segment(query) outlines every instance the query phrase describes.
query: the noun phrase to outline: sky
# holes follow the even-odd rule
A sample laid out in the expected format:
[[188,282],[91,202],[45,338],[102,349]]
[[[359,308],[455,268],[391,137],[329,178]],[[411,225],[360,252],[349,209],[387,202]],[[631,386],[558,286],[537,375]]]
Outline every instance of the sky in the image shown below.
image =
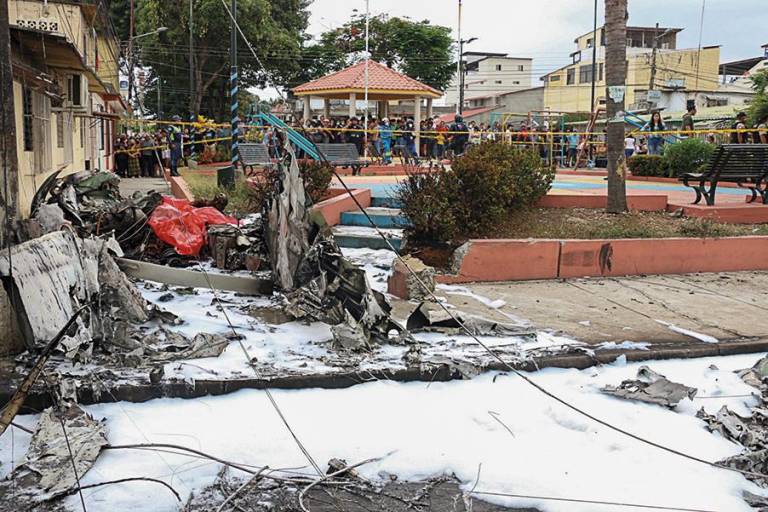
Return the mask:
[[[533,57],[534,75],[539,76],[568,63],[570,53],[575,50],[574,38],[592,29],[594,0],[464,0],[462,32],[463,38],[479,37],[467,50],[501,52],[520,57]],[[721,62],[759,56],[761,45],[768,43],[768,0],[706,0],[702,46],[721,45]],[[657,21],[663,26],[671,26],[685,29],[678,37],[678,48],[698,47],[702,6],[703,0],[629,0],[630,25],[654,25]],[[458,0],[370,0],[371,14],[387,13],[392,16],[407,16],[415,20],[429,20],[433,23],[456,28]],[[310,33],[314,35],[339,26],[349,19],[353,9],[365,10],[365,0],[315,0],[311,6]],[[599,24],[603,23],[603,0],[599,0]]]

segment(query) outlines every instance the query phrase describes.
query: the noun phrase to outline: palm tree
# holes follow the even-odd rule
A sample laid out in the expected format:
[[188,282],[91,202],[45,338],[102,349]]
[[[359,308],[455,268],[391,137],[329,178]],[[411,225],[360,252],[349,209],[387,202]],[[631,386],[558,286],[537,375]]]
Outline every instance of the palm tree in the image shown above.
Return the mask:
[[624,154],[624,116],[627,68],[626,51],[626,44],[627,0],[605,0],[606,24],[606,85],[607,89],[606,100],[607,122],[608,180],[608,191],[607,212],[612,213],[621,213],[627,211],[626,187],[626,164]]

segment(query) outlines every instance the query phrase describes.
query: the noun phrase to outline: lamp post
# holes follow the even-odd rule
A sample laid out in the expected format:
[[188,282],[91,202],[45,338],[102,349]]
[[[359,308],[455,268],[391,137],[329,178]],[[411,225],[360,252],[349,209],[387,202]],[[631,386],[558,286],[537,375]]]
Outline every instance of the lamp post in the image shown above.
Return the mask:
[[134,78],[134,73],[136,57],[136,54],[134,46],[135,41],[146,37],[164,32],[168,30],[168,27],[163,26],[156,28],[156,30],[135,36],[131,36],[128,42],[129,54],[129,100],[133,98],[131,92],[136,88],[133,86]]
[[366,56],[365,69],[365,109],[363,129],[364,129],[364,157],[368,157],[368,129],[369,107],[369,79],[370,49],[369,29],[370,27],[370,0],[366,0],[365,47]]
[[458,0],[458,18],[457,41],[458,45],[457,66],[457,102],[456,113],[461,115],[463,108],[461,100],[463,89],[462,70],[463,50],[461,30],[462,18],[462,0]]
[[459,44],[460,51],[459,62],[459,93],[457,114],[462,114],[464,106],[465,86],[465,70],[463,56],[463,47],[477,40],[478,38],[475,37],[465,40],[460,39]]

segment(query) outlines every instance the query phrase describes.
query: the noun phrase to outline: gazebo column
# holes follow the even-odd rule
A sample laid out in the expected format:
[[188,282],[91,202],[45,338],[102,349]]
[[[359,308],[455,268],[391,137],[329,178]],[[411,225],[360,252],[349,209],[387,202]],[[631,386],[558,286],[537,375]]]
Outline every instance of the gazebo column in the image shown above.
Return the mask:
[[307,123],[311,120],[311,96],[304,96],[304,116],[303,114],[304,119],[303,120],[306,127]]
[[433,98],[428,98],[427,101],[427,118],[430,119],[433,117]]
[[325,119],[329,119],[330,117],[331,110],[330,105],[330,99],[326,98],[324,98],[324,110],[323,110]]
[[351,94],[350,92],[349,107],[349,117],[351,118],[356,116],[356,110],[357,97],[356,93],[352,92]]
[[415,143],[416,147],[416,156],[420,156],[420,135],[421,113],[421,97],[417,96],[415,97],[414,120],[414,127],[416,131]]

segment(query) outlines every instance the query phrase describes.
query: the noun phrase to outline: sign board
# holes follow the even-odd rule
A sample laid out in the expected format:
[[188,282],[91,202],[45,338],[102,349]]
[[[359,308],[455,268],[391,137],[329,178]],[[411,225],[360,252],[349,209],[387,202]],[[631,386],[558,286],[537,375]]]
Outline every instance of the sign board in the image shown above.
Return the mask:
[[662,95],[661,91],[655,90],[651,90],[647,92],[647,101],[652,102],[659,102],[661,99]]

